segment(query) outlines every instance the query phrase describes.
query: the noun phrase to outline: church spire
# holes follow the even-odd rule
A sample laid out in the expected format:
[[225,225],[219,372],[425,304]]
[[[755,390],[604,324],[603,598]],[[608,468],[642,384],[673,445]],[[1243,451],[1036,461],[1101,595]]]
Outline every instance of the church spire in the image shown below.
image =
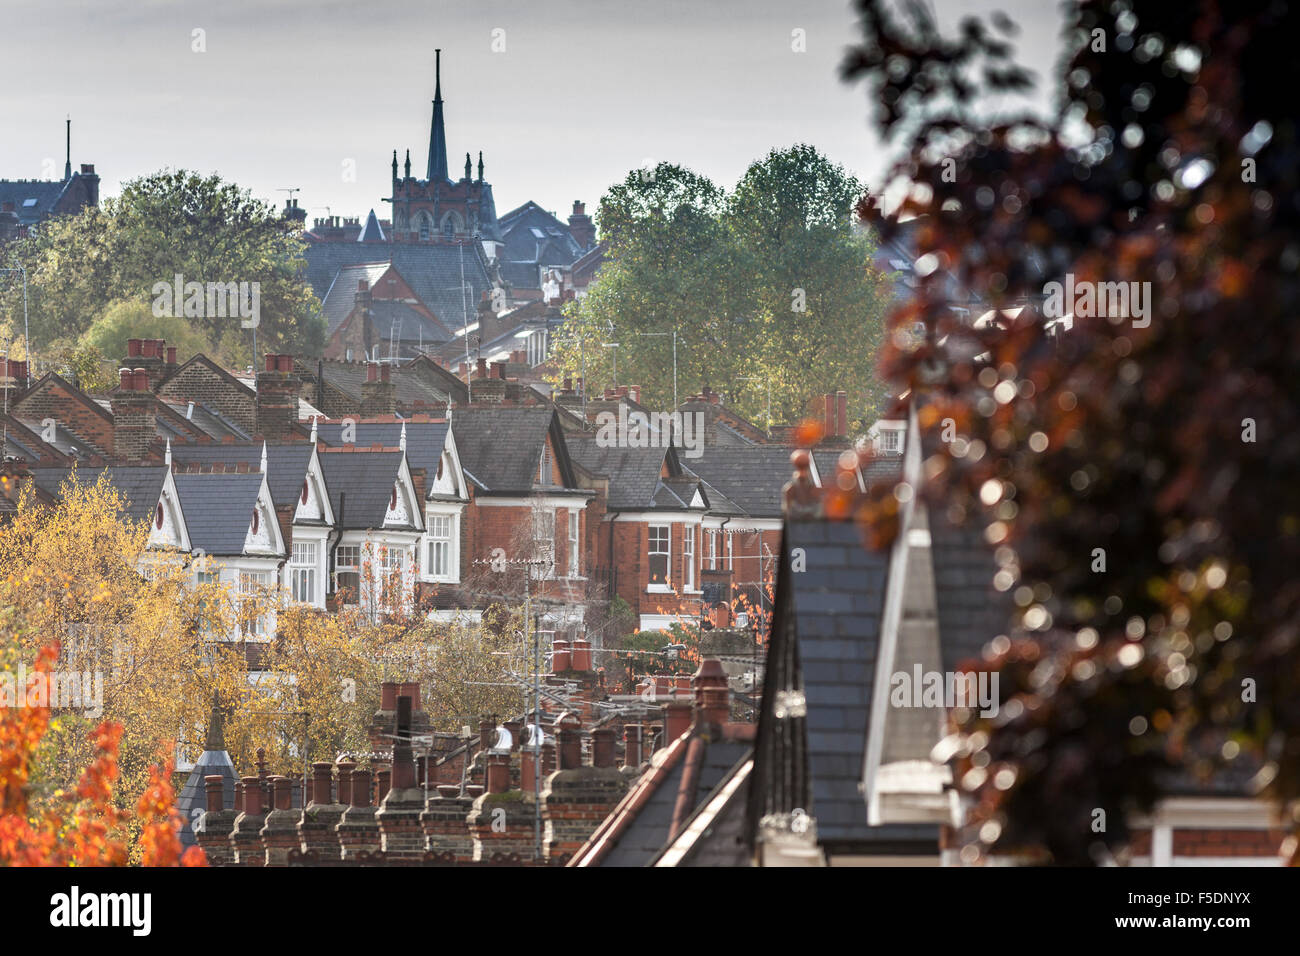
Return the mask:
[[442,98],[440,84],[440,49],[436,49],[436,81],[427,176],[428,182],[448,182],[448,172]]

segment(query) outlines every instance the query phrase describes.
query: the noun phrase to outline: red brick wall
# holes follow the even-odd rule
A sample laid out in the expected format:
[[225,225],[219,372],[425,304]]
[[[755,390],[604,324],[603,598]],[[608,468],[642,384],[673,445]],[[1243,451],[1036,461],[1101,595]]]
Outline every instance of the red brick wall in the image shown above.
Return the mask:
[[232,384],[230,380],[199,361],[182,368],[158,390],[162,396],[176,400],[200,402],[214,409],[251,435],[257,431],[255,396],[251,391]]
[[66,428],[101,455],[111,455],[114,447],[114,431],[111,417],[99,407],[88,404],[84,397],[78,398],[72,390],[53,378],[38,384],[15,404],[12,413],[18,418],[35,421],[38,435],[40,431],[39,422],[51,417],[61,426]]
[[1172,836],[1172,851],[1174,856],[1197,857],[1276,857],[1284,835],[1279,831],[1236,829],[1174,829]]

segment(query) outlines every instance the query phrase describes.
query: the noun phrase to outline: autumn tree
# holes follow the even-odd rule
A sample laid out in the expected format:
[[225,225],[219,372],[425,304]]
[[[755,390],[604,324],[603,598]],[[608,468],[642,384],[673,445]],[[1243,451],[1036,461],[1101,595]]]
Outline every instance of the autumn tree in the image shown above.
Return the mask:
[[[1066,8],[1066,55],[1054,80],[1059,107],[1049,114],[992,108],[1029,88],[1030,76],[1015,64],[1010,20],[965,18],[956,36],[946,36],[922,6],[862,1],[863,40],[845,62],[846,76],[868,81],[881,135],[899,151],[889,185],[904,197],[896,210],[869,203],[862,212],[887,236],[909,217],[922,264],[916,298],[895,311],[882,366],[899,394],[909,389],[926,435],[926,498],[950,520],[978,522],[993,548],[992,582],[1013,597],[1018,613],[987,663],[1001,670],[1001,715],[963,720],[950,744],[969,817],[963,859],[1010,851],[1062,863],[1096,863],[1127,843],[1131,814],[1148,810],[1173,781],[1229,770],[1274,800],[1294,833],[1300,785],[1300,713],[1293,690],[1300,676],[1300,587],[1293,570],[1300,562],[1300,407],[1297,220],[1296,61],[1289,46],[1300,22],[1294,7],[1270,3],[1116,4],[1088,0]],[[1053,281],[1080,288],[1123,282],[1150,307],[1102,310],[1070,301],[1074,327],[1053,339],[1043,327]],[[977,327],[949,309],[952,280],[996,306],[1032,306],[1006,320]],[[883,508],[869,518],[878,531],[890,518]],[[1108,814],[1104,832],[1092,826],[1098,807]],[[1295,863],[1298,845],[1293,836],[1283,851]]]

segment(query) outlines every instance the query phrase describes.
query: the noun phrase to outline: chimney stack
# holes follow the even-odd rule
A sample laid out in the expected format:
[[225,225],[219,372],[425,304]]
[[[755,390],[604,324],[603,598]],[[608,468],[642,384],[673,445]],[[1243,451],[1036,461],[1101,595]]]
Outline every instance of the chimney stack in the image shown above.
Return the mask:
[[264,369],[256,375],[256,432],[269,441],[282,441],[292,438],[298,419],[298,404],[301,382],[295,373],[293,356],[286,354],[267,353],[264,357]]
[[117,459],[127,462],[139,462],[145,458],[156,435],[157,409],[157,397],[149,386],[148,371],[143,368],[119,369],[120,387],[110,395],[110,408],[113,420],[113,453]]
[[395,384],[391,380],[391,364],[370,362],[367,366],[367,376],[361,387],[361,417],[377,417],[394,415],[397,409]]

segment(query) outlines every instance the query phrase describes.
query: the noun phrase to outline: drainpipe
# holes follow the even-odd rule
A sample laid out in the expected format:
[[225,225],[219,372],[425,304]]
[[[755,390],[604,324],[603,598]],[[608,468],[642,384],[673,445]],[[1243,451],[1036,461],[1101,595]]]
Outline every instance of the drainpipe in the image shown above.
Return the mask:
[[[339,508],[336,516],[336,523],[338,527],[338,536],[331,545],[327,543],[329,559],[327,573],[331,573],[328,568],[333,568],[336,577],[336,552],[342,538],[346,500],[346,492],[340,492]],[[334,534],[333,528],[330,533],[331,538]]]
[[611,584],[611,589],[612,593],[611,598],[617,596],[617,567],[614,557],[614,540],[615,521],[622,511],[614,511],[609,519],[610,523],[609,542],[609,555],[611,563],[610,569],[612,577]]

